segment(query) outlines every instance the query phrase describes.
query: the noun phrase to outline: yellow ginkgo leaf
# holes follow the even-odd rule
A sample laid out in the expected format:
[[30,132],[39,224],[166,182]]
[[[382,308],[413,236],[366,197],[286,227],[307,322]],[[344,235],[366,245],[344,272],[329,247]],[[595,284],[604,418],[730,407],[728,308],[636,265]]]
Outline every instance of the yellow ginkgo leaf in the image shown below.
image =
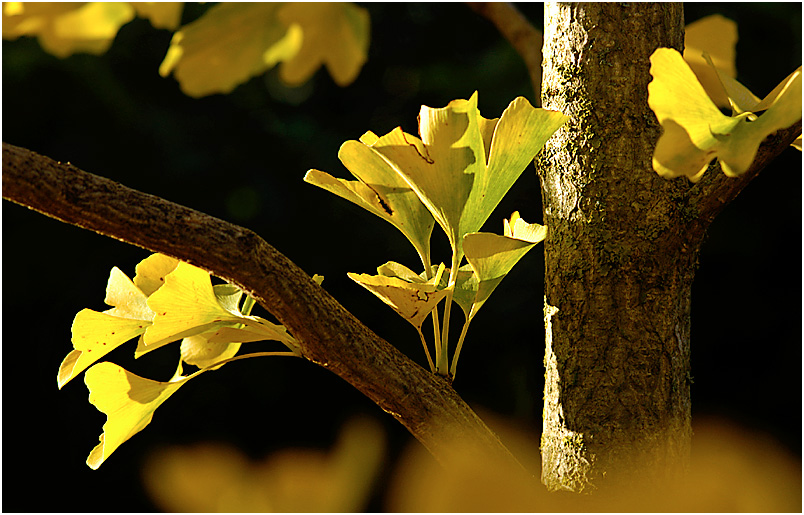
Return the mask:
[[174,270],[179,262],[174,258],[159,254],[153,254],[139,263],[135,269],[136,274],[133,280],[134,284],[147,296],[149,296],[163,285],[165,280],[165,276]]
[[743,174],[750,166],[763,139],[777,130],[791,126],[801,118],[801,72],[800,68],[781,83],[769,98],[765,111],[759,115],[746,111],[733,117],[723,115],[710,99],[677,50],[659,47],[651,57],[651,72],[653,79],[649,86],[649,102],[664,130],[653,154],[653,169],[665,178],[687,176],[693,183],[700,178],[713,158],[717,157],[725,174],[731,177]]
[[485,119],[480,113],[477,106],[478,99],[476,91],[468,100],[453,100],[444,108],[436,109],[422,106],[419,117],[420,139],[397,128],[382,137],[365,140],[364,144],[380,155],[397,170],[444,230],[453,249],[456,264],[463,258],[462,239],[464,234],[478,231],[501,200],[548,139],[568,118],[559,112],[535,108],[525,99],[520,97],[511,102],[499,119]]
[[155,28],[174,30],[180,25],[184,2],[130,2],[139,17],[147,18]]
[[351,3],[339,2],[292,2],[281,7],[278,16],[287,27],[297,26],[301,28],[302,40],[300,51],[280,65],[280,78],[290,85],[299,85],[307,81],[321,65],[325,65],[336,84],[346,86],[355,80],[367,58],[369,42],[369,18],[368,11]]
[[736,77],[736,44],[738,40],[737,26],[735,22],[720,15],[716,14],[699,19],[685,27],[685,46],[683,56],[714,103],[719,107],[729,107],[729,100],[720,87],[716,72],[708,64],[703,56],[704,52],[710,56],[717,70],[731,78]]
[[206,333],[204,334],[187,337],[182,340],[180,347],[181,357],[184,363],[202,368],[208,367],[216,363],[235,356],[240,348],[242,342],[211,342]]
[[3,15],[3,39],[14,39],[22,35],[35,35],[44,50],[58,57],[63,58],[78,52],[102,54],[109,48],[120,27],[134,18],[134,9],[126,2],[91,2],[84,5],[66,4],[51,2],[39,4],[28,2],[15,2],[8,6],[4,4]]
[[201,17],[174,34],[166,56],[159,69],[160,75],[164,77],[173,72],[183,92],[196,98],[216,93],[229,93],[238,85],[270,68],[279,62],[295,56],[301,46],[301,31],[296,27],[289,29],[278,19],[277,13],[283,3],[228,3],[224,2],[213,6]]
[[62,388],[67,382],[114,349],[126,342],[144,333],[155,315],[148,307],[145,294],[121,271],[115,267],[111,272],[107,286],[105,303],[115,307],[102,313],[87,309],[82,310],[76,315],[72,327],[72,341],[74,348],[63,361],[59,369],[58,378],[58,387]]
[[134,435],[146,427],[151,421],[155,410],[187,381],[205,370],[201,370],[190,376],[178,378],[170,382],[160,382],[146,379],[131,373],[114,363],[102,362],[89,369],[85,375],[85,382],[90,391],[89,402],[108,417],[103,427],[104,432],[100,437],[100,442],[91,452],[87,460],[90,468],[97,469],[117,448]]
[[324,172],[310,169],[304,179],[307,182],[322,188],[350,201],[392,224],[403,233],[416,249],[425,267],[430,265],[430,237],[435,223],[431,214],[393,165],[371,149],[370,145],[378,140],[377,136],[368,131],[357,141],[351,140],[344,143],[338,153],[339,158],[347,168],[358,180],[352,181],[337,179]]
[[447,294],[447,290],[438,291],[435,285],[428,283],[410,283],[396,277],[378,276],[349,273],[350,278],[371,292],[379,298],[415,327],[420,329],[425,319],[436,306]]
[[244,316],[237,311],[226,309],[216,296],[208,272],[181,261],[176,268],[165,277],[165,284],[148,298],[148,306],[156,313],[152,324],[147,330],[143,339],[145,346],[154,349],[167,343],[229,325],[252,322],[254,320]]
[[521,219],[518,212],[514,212],[509,220],[504,221],[504,236],[490,233],[469,233],[464,238],[464,247],[467,259],[478,279],[477,294],[467,319],[471,320],[503,279],[526,253],[538,243],[544,240],[547,234],[547,228],[538,224],[529,224]]

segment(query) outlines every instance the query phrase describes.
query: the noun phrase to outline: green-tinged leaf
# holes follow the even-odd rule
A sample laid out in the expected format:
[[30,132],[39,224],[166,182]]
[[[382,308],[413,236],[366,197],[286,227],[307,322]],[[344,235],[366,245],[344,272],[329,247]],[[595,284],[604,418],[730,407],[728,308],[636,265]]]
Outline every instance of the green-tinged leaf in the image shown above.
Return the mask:
[[479,284],[477,276],[469,263],[459,268],[456,278],[453,295],[453,301],[457,303],[462,310],[466,319],[468,320],[473,305],[477,297],[478,288]]
[[716,14],[699,19],[685,27],[685,46],[683,56],[712,100],[719,107],[729,107],[728,97],[722,92],[715,70],[709,66],[702,54],[708,54],[712,58],[714,67],[722,73],[731,78],[736,77],[736,45],[738,38],[736,22]]
[[424,321],[440,300],[446,296],[447,290],[438,291],[435,285],[428,283],[410,283],[396,277],[377,276],[349,273],[349,277],[375,295],[418,329],[420,329]]
[[300,26],[302,36],[301,47],[295,55],[284,60],[280,67],[280,79],[291,85],[299,85],[307,81],[321,65],[325,65],[336,84],[346,86],[355,80],[367,58],[369,43],[369,15],[367,10],[351,3],[339,2],[326,3],[308,2],[292,2],[279,8],[278,17],[287,27]]
[[148,305],[156,314],[151,325],[147,330],[143,339],[146,348],[151,350],[173,341],[223,327],[253,321],[239,313],[235,306],[228,309],[222,305],[215,294],[208,272],[181,261],[176,269],[165,277],[165,284],[148,298]]
[[467,100],[453,100],[445,108],[435,109],[423,106],[419,116],[420,139],[404,132],[398,128],[379,138],[363,142],[386,159],[416,193],[447,235],[459,263],[463,255],[461,242],[463,234],[478,230],[549,137],[566,121],[567,117],[560,113],[534,108],[522,97],[515,99],[504,112],[500,119],[485,119],[479,113],[476,93]]
[[[435,223],[432,216],[406,182],[391,165],[362,142],[352,140],[342,144],[338,156],[357,181],[337,179],[326,173],[316,170],[309,170],[305,177],[305,181],[331,192],[363,208],[390,223],[400,230],[413,245],[424,262],[429,264],[430,256],[430,237]],[[370,137],[368,132],[362,139],[366,140]]]
[[546,228],[537,224],[528,224],[520,218],[516,211],[509,220],[504,221],[508,237],[489,233],[469,233],[464,238],[464,248],[467,259],[478,279],[477,294],[467,319],[471,319],[479,310],[497,286],[519,260],[532,248],[546,237]]
[[100,443],[91,451],[86,463],[93,469],[97,469],[119,446],[148,425],[151,421],[155,410],[176,391],[191,378],[204,371],[169,382],[160,382],[146,379],[131,373],[116,364],[105,362],[94,365],[85,373],[85,382],[90,391],[89,402],[108,417],[103,427],[104,432],[100,437]]
[[145,294],[121,271],[116,266],[111,272],[107,283],[105,303],[114,307],[102,313],[87,309],[80,311],[75,317],[72,327],[72,341],[74,350],[69,353],[60,366],[58,374],[58,387],[62,388],[69,381],[88,367],[122,344],[144,333],[154,317],[154,313],[148,308]]
[[166,56],[159,69],[160,75],[164,77],[173,72],[183,92],[189,96],[200,97],[216,93],[227,93],[250,78],[263,72],[281,61],[289,59],[297,54],[302,44],[301,30],[296,26],[289,30],[277,15],[282,3],[221,3],[211,7],[204,15],[175,33]]
[[[377,268],[378,275],[389,277],[396,277],[411,283],[426,283],[427,279],[416,273],[404,265],[393,261],[390,261]],[[434,274],[438,271],[439,266],[433,265],[432,268]]]
[[510,103],[496,124],[488,156],[488,166],[479,169],[475,179],[461,219],[460,235],[480,230],[499,203],[546,142],[559,127],[565,123],[568,117],[558,112],[535,108],[523,97],[519,97]]
[[135,9],[137,16],[148,19],[154,28],[174,30],[177,29],[180,23],[184,2],[131,2],[130,4]]
[[64,58],[79,52],[102,54],[107,50],[113,41],[120,27],[134,18],[134,10],[128,3],[120,2],[61,3],[55,2],[5,2],[3,6],[3,39],[15,39],[21,35],[35,36],[44,50],[59,58]]
[[712,159],[717,157],[725,174],[729,176],[736,176],[745,172],[750,165],[762,140],[770,134],[780,129],[788,127],[801,118],[801,74],[800,69],[783,81],[777,94],[765,112],[757,117],[754,113],[745,112],[733,117],[724,116],[708,97],[693,73],[676,50],[660,47],[651,57],[653,81],[649,85],[649,102],[664,130],[657,144],[653,159],[653,168],[662,176],[668,178],[686,176],[693,182],[699,179]]
[[391,164],[419,197],[445,232],[454,251],[460,255],[460,218],[471,190],[475,175],[484,166],[486,161],[483,135],[479,126],[479,113],[477,107],[477,93],[468,100],[453,100],[445,108],[437,109],[422,106],[419,117],[419,128],[421,139],[406,133],[398,128],[383,136],[369,146]]
[[[465,264],[459,268],[455,278],[455,283],[453,287],[453,299],[461,308],[467,318],[475,300],[478,287],[478,282],[476,274],[469,264]],[[443,264],[439,266],[432,265],[431,270],[431,276],[430,283],[436,285],[439,291],[448,287],[448,279],[451,272],[449,268],[444,268],[438,282],[433,282],[435,277],[438,277],[438,270]],[[421,273],[417,282],[427,282],[426,273]],[[388,275],[390,274],[379,272],[383,275]]]

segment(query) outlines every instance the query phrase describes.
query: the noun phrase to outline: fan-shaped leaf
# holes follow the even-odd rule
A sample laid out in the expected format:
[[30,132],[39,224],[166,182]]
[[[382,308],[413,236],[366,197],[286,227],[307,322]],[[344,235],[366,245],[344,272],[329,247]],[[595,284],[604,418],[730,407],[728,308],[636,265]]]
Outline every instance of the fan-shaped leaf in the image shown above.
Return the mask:
[[62,388],[69,381],[88,367],[122,344],[144,333],[154,317],[154,313],[148,308],[145,294],[121,271],[116,266],[111,272],[107,285],[105,302],[114,308],[101,313],[88,309],[81,310],[75,317],[72,327],[72,341],[74,350],[69,353],[60,366],[58,376],[58,387]]
[[354,81],[367,58],[369,43],[369,16],[367,10],[350,3],[340,2],[325,3],[309,2],[294,2],[282,6],[278,13],[279,19],[288,27],[297,26],[301,27],[302,38],[301,47],[295,55],[284,60],[280,67],[280,78],[291,85],[300,85],[309,79],[320,66],[325,65],[336,84],[343,87]]
[[758,116],[750,112],[744,112],[734,117],[724,116],[708,97],[693,73],[676,50],[660,47],[651,57],[653,81],[649,85],[649,102],[664,130],[654,151],[653,168],[662,176],[670,178],[684,175],[694,182],[700,178],[711,159],[717,157],[725,174],[729,176],[740,175],[748,169],[762,140],[773,132],[791,125],[801,118],[801,73],[800,68],[781,83],[765,113]]

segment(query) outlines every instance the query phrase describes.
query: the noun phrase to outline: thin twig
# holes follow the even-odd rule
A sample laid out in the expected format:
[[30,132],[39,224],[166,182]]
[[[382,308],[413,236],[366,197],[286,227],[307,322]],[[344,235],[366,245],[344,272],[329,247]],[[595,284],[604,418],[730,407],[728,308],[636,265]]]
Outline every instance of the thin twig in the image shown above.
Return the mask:
[[535,28],[512,3],[504,2],[469,2],[468,5],[477,13],[491,21],[499,31],[509,42],[522,58],[528,70],[535,96],[535,107],[541,106],[542,52],[543,36],[541,31]]

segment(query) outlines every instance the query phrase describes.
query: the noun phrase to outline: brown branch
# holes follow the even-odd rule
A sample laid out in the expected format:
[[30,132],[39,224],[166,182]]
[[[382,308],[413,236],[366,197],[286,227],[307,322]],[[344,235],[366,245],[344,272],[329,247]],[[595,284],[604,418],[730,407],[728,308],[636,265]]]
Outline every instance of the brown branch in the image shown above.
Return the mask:
[[718,214],[769,164],[784,151],[799,152],[788,147],[802,132],[801,120],[798,123],[786,129],[780,130],[766,138],[760,146],[752,164],[746,173],[738,177],[727,177],[722,171],[719,163],[712,165],[704,175],[700,182],[691,188],[689,194],[690,205],[697,209],[697,215],[688,234],[690,243],[696,244],[700,241],[708,227]]
[[527,67],[536,98],[535,107],[541,106],[542,58],[543,34],[531,24],[513,4],[505,2],[469,2],[468,5],[477,13],[491,21],[519,54]]
[[471,449],[521,470],[521,466],[499,440],[446,381],[424,370],[362,324],[295,264],[251,231],[149,194],[140,192],[24,149],[3,143],[2,197],[57,219],[156,252],[172,256],[202,268],[243,288],[280,321],[299,341],[304,357],[330,370],[351,384],[401,423],[444,465],[450,466],[456,448]]

